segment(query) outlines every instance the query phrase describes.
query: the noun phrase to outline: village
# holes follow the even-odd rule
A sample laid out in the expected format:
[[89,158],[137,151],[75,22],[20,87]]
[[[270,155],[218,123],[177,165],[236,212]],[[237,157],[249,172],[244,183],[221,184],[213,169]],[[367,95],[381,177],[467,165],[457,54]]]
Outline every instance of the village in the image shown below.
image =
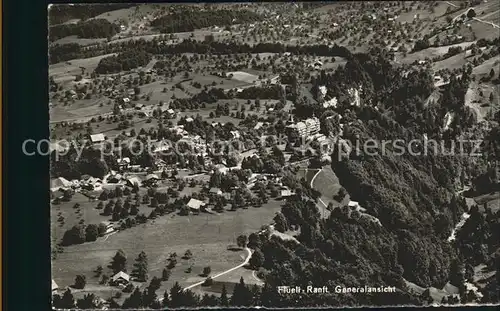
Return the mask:
[[[495,126],[498,73],[481,68],[499,58],[494,38],[490,37],[490,24],[484,38],[471,40],[471,33],[485,20],[474,17],[481,11],[440,3],[414,5],[376,5],[358,16],[351,6],[327,5],[325,12],[298,4],[290,13],[278,4],[255,10],[252,5],[228,6],[227,13],[235,16],[232,20],[211,8],[186,8],[139,5],[102,13],[98,23],[111,24],[112,35],[78,47],[79,57],[69,58],[58,52],[68,38],[62,37],[51,48],[53,60],[49,68],[51,242],[53,302],[54,306],[105,309],[150,307],[227,306],[244,296],[245,289],[255,294],[290,276],[279,267],[280,256],[309,256],[312,248],[334,257],[329,249],[345,248],[339,256],[355,257],[345,242],[319,241],[339,228],[338,219],[346,222],[349,231],[356,222],[366,239],[391,231],[391,225],[417,231],[407,218],[418,214],[407,200],[417,200],[417,194],[395,201],[384,197],[418,189],[424,195],[435,195],[430,185],[443,176],[422,177],[430,162],[400,165],[378,156],[371,158],[351,143],[388,132],[387,136],[450,138],[468,126],[484,134]],[[409,292],[423,300],[437,302],[465,297],[460,286],[447,280],[436,285],[391,266]],[[475,204],[485,213],[496,203],[492,193],[473,194],[461,222],[445,221],[452,233],[438,239],[454,244],[455,232],[464,225]],[[192,26],[165,22],[165,13],[207,16],[197,30],[183,31]],[[445,191],[477,188],[476,179],[462,172]],[[465,88],[463,106],[444,107],[449,102],[461,102],[450,96],[468,74],[475,77]],[[478,282],[464,281],[470,302],[483,299]],[[221,18],[226,24],[203,25],[209,20]],[[380,190],[388,181],[395,181],[394,189]],[[406,102],[406,93],[418,92],[413,101]],[[446,218],[433,209],[431,220]],[[385,209],[388,205],[404,210],[394,213]],[[289,260],[285,270],[300,266]],[[459,65],[446,66],[448,59],[455,59]],[[56,27],[80,27],[70,22]],[[426,32],[423,39],[418,36],[421,26]],[[399,173],[409,181],[398,183]],[[371,71],[379,65],[385,72]],[[385,199],[384,204],[366,204]],[[319,247],[307,242],[317,239]],[[485,184],[495,179],[484,176]],[[484,272],[484,278],[492,277],[491,272]],[[494,4],[480,4],[489,9]]]

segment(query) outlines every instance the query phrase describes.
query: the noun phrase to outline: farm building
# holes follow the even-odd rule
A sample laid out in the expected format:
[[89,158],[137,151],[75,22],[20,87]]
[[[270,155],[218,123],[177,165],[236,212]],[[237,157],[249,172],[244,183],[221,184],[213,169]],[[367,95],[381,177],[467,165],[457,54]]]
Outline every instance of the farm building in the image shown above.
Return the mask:
[[287,189],[283,190],[281,190],[281,197],[286,198],[284,197],[289,197],[295,195],[291,190]]
[[126,273],[122,271],[120,271],[111,278],[111,285],[125,285],[129,283],[130,281],[130,276]]
[[51,182],[51,189],[52,191],[56,191],[60,189],[61,188],[66,189],[71,188],[72,184],[71,182],[62,177],[58,177],[60,178],[53,179]]
[[231,135],[233,139],[236,139],[240,138],[241,135],[240,135],[239,131],[230,131]]
[[170,108],[171,109],[166,110],[167,115],[169,118],[173,118],[177,115],[176,114],[174,110]]
[[205,205],[204,202],[201,201],[193,198],[191,198],[187,205],[190,209],[195,211],[199,211],[201,207]]
[[146,176],[146,180],[150,181],[151,180],[159,180],[159,177],[155,174],[149,174]]
[[263,122],[257,122],[257,123],[254,127],[255,131],[256,130],[260,129],[263,125]]
[[122,175],[120,174],[112,174],[108,179],[108,183],[117,183],[122,180]]
[[148,174],[145,178],[144,182],[143,183],[145,184],[152,185],[156,184],[159,179],[158,175],[154,174]]
[[90,135],[91,142],[94,143],[100,143],[104,141],[105,141],[105,137],[104,134],[100,133],[98,134],[96,134]]

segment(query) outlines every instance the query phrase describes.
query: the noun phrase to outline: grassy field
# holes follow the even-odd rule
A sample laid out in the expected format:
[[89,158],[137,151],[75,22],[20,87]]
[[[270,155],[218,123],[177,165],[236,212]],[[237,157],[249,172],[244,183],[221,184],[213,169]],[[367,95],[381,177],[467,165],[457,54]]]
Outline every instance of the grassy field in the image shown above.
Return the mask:
[[[132,262],[143,249],[148,255],[150,276],[161,276],[161,272],[170,253],[175,252],[181,256],[189,248],[194,255],[191,261],[179,259],[177,267],[173,269],[171,278],[168,282],[164,282],[160,291],[170,288],[178,280],[183,287],[203,279],[199,275],[204,266],[211,266],[213,275],[237,265],[243,261],[244,251],[228,251],[227,246],[235,244],[236,237],[241,234],[249,234],[260,230],[261,226],[270,223],[275,214],[280,208],[280,202],[271,200],[266,204],[259,208],[252,207],[246,210],[230,211],[215,215],[205,214],[185,216],[171,215],[160,217],[152,222],[121,231],[106,238],[101,238],[95,242],[69,246],[54,261],[53,277],[60,287],[71,285],[76,275],[83,274],[87,276],[89,285],[97,285],[97,279],[93,278],[93,270],[99,265],[106,267],[109,263],[111,258],[118,249],[123,249],[128,258],[128,271],[132,270]],[[89,210],[85,215],[90,221],[99,217],[91,210],[96,203],[88,204],[82,203],[82,207]],[[185,273],[184,269],[193,263],[193,269],[191,273]],[[71,213],[72,201],[70,206],[64,207]]]
[[59,39],[51,43],[52,44],[60,44],[60,45],[72,43],[76,43],[83,46],[106,42],[106,38],[79,38],[75,35],[71,36],[70,36]]
[[[464,49],[469,46],[476,42],[474,40],[469,42],[465,42],[457,44],[450,45],[437,47],[433,47],[429,48],[413,53],[409,53],[406,57],[401,59],[401,62],[407,64],[412,63],[417,60],[424,60],[427,58],[431,59],[437,56],[441,56],[447,53],[450,47],[455,47],[459,46]],[[463,53],[458,55],[462,55],[463,59]]]
[[500,192],[495,192],[493,193],[485,194],[477,197],[475,198],[474,199],[479,206],[483,206],[486,203],[487,207],[491,208],[493,213],[494,213],[500,209]]
[[81,74],[81,70],[80,67],[85,67],[87,72],[92,72],[96,68],[98,64],[101,59],[112,55],[116,55],[116,53],[112,53],[99,56],[89,58],[81,59],[76,59],[66,62],[62,62],[55,64],[49,65],[49,75],[54,77],[55,82],[67,78],[69,75],[73,79],[79,74]]
[[[321,199],[325,205],[332,203],[334,207],[339,207],[348,203],[350,199],[348,193],[341,203],[337,201],[332,197],[338,192],[341,187],[340,182],[336,175],[333,171],[330,166],[325,166],[316,176],[313,181],[313,188],[317,190],[321,193]],[[329,211],[320,203],[323,208],[323,210],[320,206],[320,211],[324,217],[328,217]]]
[[68,105],[64,105],[63,103],[59,103],[55,106],[50,109],[50,118],[51,122],[57,122],[73,120],[89,117],[112,112],[113,105],[107,103],[111,100],[105,96],[95,99],[87,99],[77,100],[73,103],[69,103]]

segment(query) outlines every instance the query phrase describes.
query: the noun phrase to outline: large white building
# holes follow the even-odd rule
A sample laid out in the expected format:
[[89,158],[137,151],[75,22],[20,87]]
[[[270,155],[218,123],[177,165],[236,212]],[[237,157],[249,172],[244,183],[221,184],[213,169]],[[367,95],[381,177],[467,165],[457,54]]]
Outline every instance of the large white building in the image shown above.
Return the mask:
[[290,132],[295,131],[298,135],[300,137],[305,137],[313,135],[319,132],[320,128],[320,122],[318,118],[314,117],[296,123],[294,124],[288,125],[287,128]]

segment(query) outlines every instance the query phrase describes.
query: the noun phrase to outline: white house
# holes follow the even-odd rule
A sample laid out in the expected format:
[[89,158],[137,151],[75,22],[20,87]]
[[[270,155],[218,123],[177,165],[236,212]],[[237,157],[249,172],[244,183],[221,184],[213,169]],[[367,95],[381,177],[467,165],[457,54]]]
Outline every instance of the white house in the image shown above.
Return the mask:
[[98,134],[96,134],[90,135],[91,142],[94,143],[99,143],[105,141],[105,137],[104,134],[100,133]]

